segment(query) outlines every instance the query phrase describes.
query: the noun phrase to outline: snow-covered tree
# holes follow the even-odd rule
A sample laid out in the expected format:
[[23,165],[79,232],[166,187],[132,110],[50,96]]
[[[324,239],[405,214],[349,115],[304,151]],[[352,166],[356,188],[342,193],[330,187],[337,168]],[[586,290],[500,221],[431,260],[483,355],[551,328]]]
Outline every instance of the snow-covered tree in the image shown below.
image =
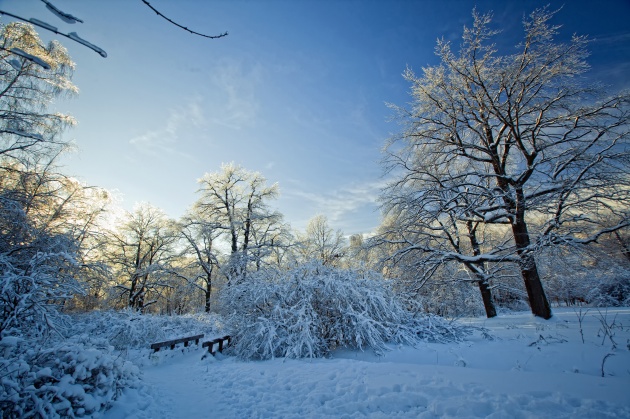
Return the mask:
[[499,33],[491,28],[491,15],[474,13],[473,27],[464,29],[463,41],[458,53],[453,52],[449,41],[439,40],[436,49],[441,64],[423,69],[422,77],[408,69],[404,75],[411,84],[412,108],[400,110],[407,129],[387,145],[387,167],[398,177],[390,191],[408,188],[420,200],[425,191],[423,183],[435,185],[462,199],[444,208],[447,214],[457,216],[457,223],[505,224],[510,234],[510,242],[502,241],[470,260],[476,263],[496,262],[497,257],[516,261],[524,282],[532,312],[543,318],[551,317],[550,306],[544,291],[535,259],[536,251],[545,246],[590,243],[602,235],[627,225],[630,200],[628,145],[629,97],[624,94],[607,96],[591,84],[581,83],[580,77],[587,69],[587,39],[578,35],[566,43],[554,40],[559,27],[548,23],[555,13],[545,8],[534,11],[524,22],[525,34],[515,53],[499,55],[491,39]]
[[194,211],[202,222],[213,226],[228,241],[230,254],[229,264],[226,268],[227,280],[232,281],[244,275],[248,265],[254,257],[261,255],[264,247],[271,247],[276,244],[271,239],[276,235],[264,233],[273,230],[280,229],[282,217],[278,212],[272,211],[269,207],[269,201],[278,197],[278,184],[268,186],[265,179],[260,173],[252,172],[234,164],[223,164],[221,171],[213,173],[206,173],[199,181],[200,187],[199,192],[200,196],[194,205]]
[[249,246],[249,259],[252,261],[253,267],[256,271],[261,269],[265,266],[271,265],[279,267],[286,264],[292,251],[295,246],[295,238],[288,223],[284,223],[284,219],[282,214],[278,212],[274,212],[268,217],[264,217],[258,220],[253,221],[252,237]]
[[57,158],[68,146],[59,138],[63,130],[73,125],[75,120],[66,115],[49,112],[49,106],[57,97],[78,92],[70,79],[74,65],[64,47],[55,41],[45,46],[31,24],[11,23],[0,27],[0,197],[2,201],[0,241],[2,294],[3,332],[16,327],[25,332],[37,332],[54,326],[54,319],[60,307],[74,295],[82,291],[76,278],[85,266],[85,248],[102,208],[91,204],[91,198],[103,192],[93,188],[87,188],[75,179],[62,175],[55,165]]
[[186,275],[187,282],[204,294],[204,308],[205,312],[210,312],[212,292],[216,284],[212,284],[219,274],[221,266],[220,262],[221,254],[218,248],[218,241],[222,231],[210,222],[206,222],[194,212],[181,220],[179,229],[185,245],[183,254],[192,256],[189,257],[190,277]]
[[[73,249],[72,253],[76,263],[82,269],[73,271],[80,278],[83,286],[89,285],[82,279],[92,277],[98,269],[98,262],[94,250],[98,243],[99,227],[106,206],[109,200],[109,193],[99,188],[88,187],[77,180],[59,173],[54,161],[47,161],[8,165],[0,169],[0,193],[7,204],[12,201],[11,207],[20,208],[24,217],[15,219],[16,223],[21,219],[25,220],[37,234],[66,237]],[[88,288],[102,285],[93,282]],[[28,248],[28,240],[21,245]],[[38,249],[42,252],[47,249]],[[69,275],[70,271],[64,272]],[[68,298],[73,296],[69,293]]]
[[[44,45],[32,25],[15,22],[0,26],[0,155],[2,162],[20,160],[26,155],[40,154],[53,155],[66,146],[59,138],[59,134],[65,129],[75,124],[74,119],[68,115],[48,112],[48,106],[59,96],[76,94],[79,90],[70,80],[74,65],[65,48],[56,41]],[[20,55],[14,54],[15,48],[33,56],[45,63],[48,69]]]
[[[444,264],[459,264],[470,273],[459,280],[477,282],[487,317],[497,316],[491,293],[490,282],[496,268],[488,262],[492,260],[504,262],[516,260],[504,251],[506,247],[497,240],[490,241],[491,234],[486,231],[485,224],[473,215],[470,209],[479,204],[471,201],[476,198],[467,193],[466,183],[473,182],[464,176],[458,177],[456,182],[449,178],[448,170],[440,174],[437,168],[432,168],[433,173],[421,177],[417,175],[420,170],[414,170],[413,175],[391,183],[383,193],[382,206],[385,217],[376,236],[371,238],[370,246],[384,249],[382,262],[400,271],[413,271],[408,287],[419,288],[437,272]],[[424,161],[420,166],[431,167],[431,161]],[[427,158],[429,156],[417,156],[416,161]]]
[[171,262],[174,255],[174,247],[178,239],[174,221],[170,220],[161,210],[148,204],[141,204],[136,207],[133,212],[127,213],[119,226],[108,234],[108,249],[105,253],[105,257],[108,263],[112,268],[116,283],[114,291],[117,297],[125,298],[125,305],[136,310],[143,311],[149,306],[157,302],[162,289],[169,287],[169,280],[172,274]]
[[324,265],[335,265],[343,257],[346,250],[346,240],[341,230],[335,230],[329,225],[327,217],[321,214],[310,219],[304,233],[298,235],[298,240],[300,244],[299,249],[304,261],[317,260]]
[[78,252],[77,243],[71,236],[61,233],[54,233],[38,228],[28,216],[20,201],[13,199],[5,193],[0,193],[0,282],[2,286],[0,290],[0,340],[7,334],[33,333],[39,335],[54,325],[54,320],[60,304],[74,294],[80,292],[80,287],[74,277],[78,270],[77,258]]

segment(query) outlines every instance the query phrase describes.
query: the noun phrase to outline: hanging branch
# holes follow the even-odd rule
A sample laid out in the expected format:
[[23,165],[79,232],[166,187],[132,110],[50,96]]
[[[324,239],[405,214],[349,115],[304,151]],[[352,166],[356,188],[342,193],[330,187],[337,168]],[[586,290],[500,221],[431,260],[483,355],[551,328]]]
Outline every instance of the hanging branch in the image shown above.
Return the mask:
[[0,10],[0,15],[6,15],[11,17],[31,24],[45,29],[50,31],[54,33],[65,37],[82,44],[96,52],[103,57],[107,57],[107,53],[99,47],[79,37],[76,32],[71,32],[67,34],[59,31],[56,27],[47,23],[34,18],[26,19],[16,15]]
[[187,31],[188,32],[195,35],[201,36],[206,38],[215,39],[224,37],[228,35],[228,32],[225,32],[219,35],[207,35],[197,32],[190,30],[190,29],[175,22],[161,13],[157,10],[146,0],[141,1],[145,4],[159,16],[176,26]]
[[55,6],[48,0],[41,0],[51,12],[65,22],[70,24],[74,24],[76,22],[82,23],[84,21],[68,13],[63,12]]

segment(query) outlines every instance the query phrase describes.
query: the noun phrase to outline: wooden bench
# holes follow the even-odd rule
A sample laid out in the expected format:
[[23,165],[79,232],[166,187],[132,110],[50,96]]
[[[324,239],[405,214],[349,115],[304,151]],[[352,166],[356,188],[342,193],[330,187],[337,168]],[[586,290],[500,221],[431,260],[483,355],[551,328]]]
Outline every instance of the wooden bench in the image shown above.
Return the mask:
[[207,341],[202,343],[202,347],[208,347],[208,352],[213,355],[217,352],[222,352],[224,348],[230,344],[231,340],[231,336],[228,335],[223,337],[214,339],[215,340]]
[[170,340],[151,344],[151,348],[156,352],[160,350],[160,348],[170,346],[171,350],[175,348],[176,344],[183,343],[186,348],[191,341],[195,341],[195,344],[199,344],[199,340],[203,338],[204,334],[198,335]]

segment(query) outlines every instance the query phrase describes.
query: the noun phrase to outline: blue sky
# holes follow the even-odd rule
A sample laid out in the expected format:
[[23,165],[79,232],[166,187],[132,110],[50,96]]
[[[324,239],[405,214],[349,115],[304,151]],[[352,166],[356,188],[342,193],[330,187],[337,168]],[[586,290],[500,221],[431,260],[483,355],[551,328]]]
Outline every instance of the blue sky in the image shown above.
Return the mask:
[[[471,9],[494,12],[496,26],[505,30],[498,42],[507,51],[520,40],[522,16],[545,4],[562,9],[556,16],[564,39],[575,33],[588,35],[593,39],[590,76],[618,88],[630,86],[630,0],[574,1],[448,1],[259,0],[255,1],[149,0],[152,5],[172,19],[198,32],[213,34],[229,31],[229,36],[216,41],[194,36],[164,21],[139,0],[52,0],[57,7],[84,20],[84,24],[66,25],[48,12],[40,0],[1,0],[0,10],[47,21],[66,33],[72,31],[108,51],[105,59],[87,48],[61,38],[77,65],[74,80],[81,92],[77,98],[57,101],[54,109],[72,114],[80,124],[64,136],[75,142],[79,150],[64,160],[65,171],[90,184],[118,191],[124,207],[131,210],[135,202],[150,202],[176,219],[196,200],[197,179],[207,172],[219,171],[223,162],[233,162],[262,173],[270,183],[279,182],[281,197],[273,204],[296,229],[303,229],[309,218],[324,213],[332,225],[348,234],[371,232],[380,222],[376,199],[383,182],[380,151],[386,139],[399,129],[385,103],[403,105],[409,101],[407,84],[400,75],[408,65],[419,74],[423,66],[438,64],[433,52],[436,39],[443,37],[458,44],[463,26],[471,24]],[[54,38],[41,32],[43,39]]]

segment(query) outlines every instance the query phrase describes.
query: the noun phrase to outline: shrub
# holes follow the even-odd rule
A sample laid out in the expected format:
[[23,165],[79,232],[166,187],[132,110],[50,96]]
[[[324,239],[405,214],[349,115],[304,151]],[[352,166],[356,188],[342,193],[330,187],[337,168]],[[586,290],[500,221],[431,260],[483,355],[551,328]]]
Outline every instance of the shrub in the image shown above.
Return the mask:
[[630,306],[630,276],[626,273],[625,275],[621,274],[617,276],[611,276],[598,283],[587,295],[587,300],[592,306],[599,307],[607,307]]
[[218,335],[222,326],[219,316],[215,314],[193,314],[177,316],[171,316],[143,314],[133,310],[124,310],[120,311],[101,311],[73,315],[73,331],[79,330],[87,335],[104,339],[118,350],[137,349],[148,349],[151,343],[190,335],[203,334],[207,336]]
[[[389,283],[376,273],[334,268],[315,263],[308,263],[287,271],[267,270],[251,274],[244,280],[225,289],[221,296],[223,306],[228,307],[227,320],[234,342],[229,351],[244,359],[267,359],[277,357],[300,358],[310,358],[326,356],[338,346],[359,349],[370,348],[379,354],[386,350],[388,342],[415,344],[419,339],[452,340],[448,335],[460,335],[458,330],[443,334],[444,330],[437,327],[427,328],[422,316],[415,319],[391,290]],[[441,325],[448,329],[444,320]]]
[[0,406],[2,417],[13,418],[43,417],[47,418],[70,417],[80,417],[93,414],[108,407],[120,394],[124,388],[136,386],[140,371],[132,363],[123,360],[113,353],[113,348],[103,341],[89,340],[83,336],[34,350],[43,342],[28,341],[15,337],[5,337],[0,343],[0,348],[3,352],[0,362]]

